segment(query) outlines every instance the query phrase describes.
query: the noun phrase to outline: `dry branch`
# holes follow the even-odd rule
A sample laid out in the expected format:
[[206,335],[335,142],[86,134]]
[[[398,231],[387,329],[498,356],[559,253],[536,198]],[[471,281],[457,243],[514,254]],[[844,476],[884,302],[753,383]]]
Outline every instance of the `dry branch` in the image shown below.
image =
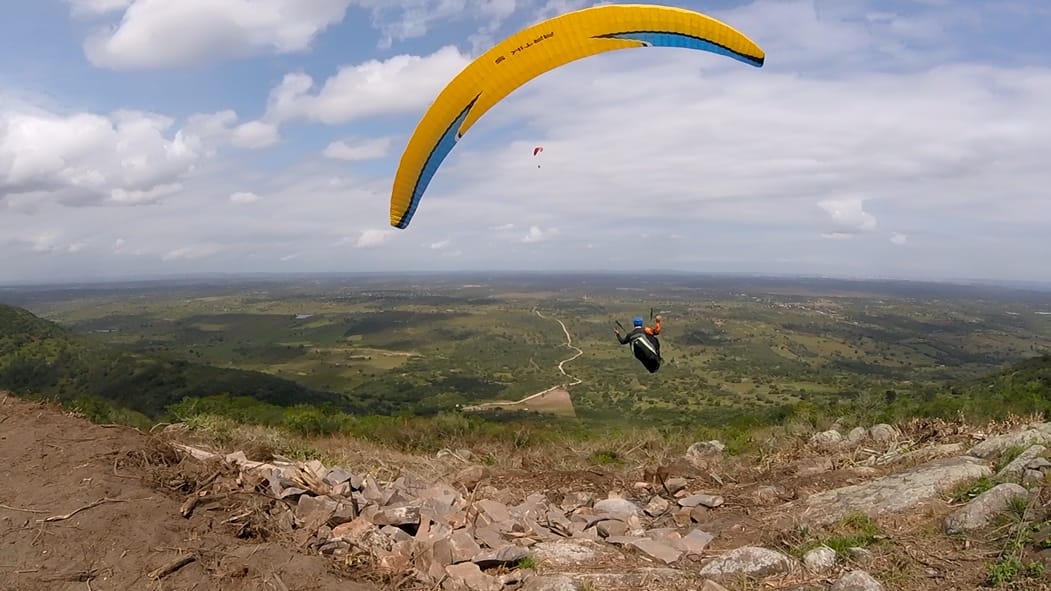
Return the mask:
[[147,576],[152,579],[159,579],[172,573],[192,562],[197,559],[194,554],[189,554],[175,559],[168,563],[148,573]]
[[72,517],[78,513],[106,503],[124,502],[128,499],[121,499],[101,498],[85,506],[78,508],[67,514],[48,517],[37,521],[40,523],[52,522],[66,520]]

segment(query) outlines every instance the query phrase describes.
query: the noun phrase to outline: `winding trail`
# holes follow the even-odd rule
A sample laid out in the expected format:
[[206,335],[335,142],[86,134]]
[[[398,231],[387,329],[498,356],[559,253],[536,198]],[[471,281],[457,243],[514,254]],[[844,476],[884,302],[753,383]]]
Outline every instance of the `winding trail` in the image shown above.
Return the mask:
[[[572,383],[562,385],[563,388],[580,384],[582,380],[566,373],[564,369],[564,364],[574,360],[582,355],[584,351],[572,344],[572,338],[565,324],[559,319],[555,318],[554,320],[559,323],[566,337],[566,346],[571,349],[575,350],[577,353],[571,357],[562,361],[558,364],[558,368],[561,374],[574,380]],[[537,310],[533,310],[541,319],[550,319]]]
[[[511,408],[525,405],[532,401],[537,402],[545,401],[549,404],[556,400],[562,400],[554,403],[567,406],[572,410],[572,400],[567,388],[583,383],[583,380],[567,373],[564,368],[565,364],[578,358],[583,354],[583,350],[573,344],[572,337],[564,323],[560,319],[554,318],[560,325],[566,337],[565,346],[576,351],[574,355],[559,362],[557,368],[562,375],[573,381],[553,386],[547,389],[516,401],[492,402],[475,405],[463,406],[464,411],[478,411],[496,408]],[[539,317],[546,320],[551,319],[534,308],[534,312]]]

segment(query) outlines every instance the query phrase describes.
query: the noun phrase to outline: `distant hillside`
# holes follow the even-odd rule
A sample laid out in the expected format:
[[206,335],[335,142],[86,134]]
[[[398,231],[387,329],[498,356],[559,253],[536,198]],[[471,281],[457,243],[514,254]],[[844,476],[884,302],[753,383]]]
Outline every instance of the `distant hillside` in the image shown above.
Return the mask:
[[885,400],[888,418],[903,419],[915,416],[949,418],[961,414],[973,420],[994,420],[1003,418],[1011,414],[1027,415],[1035,413],[1051,419],[1051,355],[1041,355],[1010,364],[1002,369],[977,378],[961,380],[938,389],[929,389],[912,396],[898,397],[893,390],[886,391]]
[[199,365],[188,362],[126,352],[68,332],[56,324],[37,317],[24,309],[0,305],[0,390],[9,390],[23,396],[45,397],[68,403],[73,401],[104,402],[134,411],[152,419],[163,417],[167,406],[186,397],[197,398],[223,394],[246,396],[278,406],[292,406],[300,404],[331,405],[348,412],[364,411],[339,394],[310,389],[300,384],[263,373]]

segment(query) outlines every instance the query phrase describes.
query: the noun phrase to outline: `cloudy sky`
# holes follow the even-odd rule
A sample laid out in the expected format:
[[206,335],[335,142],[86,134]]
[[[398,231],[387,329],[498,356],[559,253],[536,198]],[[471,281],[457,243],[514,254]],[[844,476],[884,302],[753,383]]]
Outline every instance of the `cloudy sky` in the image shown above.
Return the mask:
[[397,231],[388,222],[389,192],[401,151],[420,117],[444,84],[493,42],[541,19],[594,2],[564,0],[6,0],[0,15],[0,283],[231,271],[326,271],[476,269],[661,269],[927,278],[1051,279],[1051,52],[1044,41],[1051,26],[1051,3],[1020,0],[722,0],[666,2],[717,16],[753,38],[768,54],[764,68],[753,68],[719,55],[680,49],[637,49],[590,57],[539,77],[488,112],[460,142],[432,182],[409,228]]

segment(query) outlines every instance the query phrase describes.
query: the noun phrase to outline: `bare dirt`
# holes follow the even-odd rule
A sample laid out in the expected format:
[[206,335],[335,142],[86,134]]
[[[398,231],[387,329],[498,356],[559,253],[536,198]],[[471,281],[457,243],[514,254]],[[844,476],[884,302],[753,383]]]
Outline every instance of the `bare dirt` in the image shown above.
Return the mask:
[[[226,521],[231,515],[222,506],[194,511],[187,519],[180,512],[187,480],[176,475],[199,473],[201,466],[192,466],[148,435],[126,427],[96,425],[47,406],[0,394],[0,591],[133,590],[273,590],[362,591],[379,588],[354,579],[351,574],[338,572],[333,561],[300,552],[286,542]],[[189,558],[193,559],[167,575],[158,576],[157,570]]]

